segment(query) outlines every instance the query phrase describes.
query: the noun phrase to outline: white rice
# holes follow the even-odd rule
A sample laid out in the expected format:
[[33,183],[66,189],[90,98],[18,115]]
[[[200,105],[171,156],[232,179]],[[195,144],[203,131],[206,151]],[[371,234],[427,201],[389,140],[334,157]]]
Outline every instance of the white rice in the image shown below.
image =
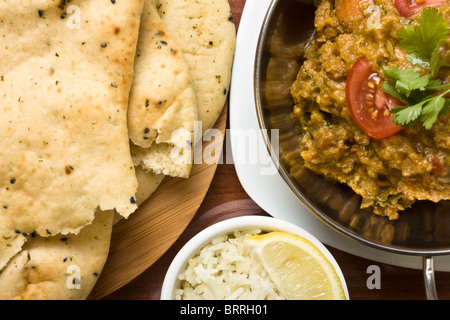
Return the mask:
[[244,232],[239,231],[226,235],[220,236],[214,239],[201,250],[196,256],[189,260],[188,265],[179,275],[181,282],[181,289],[176,290],[176,300],[266,300],[285,299],[262,266],[258,257],[245,242],[245,236],[250,235],[260,234],[262,230],[248,230]]

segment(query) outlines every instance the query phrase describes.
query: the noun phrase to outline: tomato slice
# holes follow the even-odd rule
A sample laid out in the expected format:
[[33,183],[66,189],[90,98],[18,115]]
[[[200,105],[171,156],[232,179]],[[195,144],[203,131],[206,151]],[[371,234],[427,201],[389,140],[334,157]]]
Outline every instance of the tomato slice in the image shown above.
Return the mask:
[[410,17],[424,8],[439,5],[444,3],[449,0],[395,0],[395,2],[396,8],[399,14],[400,15],[404,17]]
[[395,98],[385,93],[381,88],[382,79],[380,75],[372,70],[370,62],[364,58],[359,58],[355,63],[350,71],[346,84],[346,100],[348,108],[352,117],[359,127],[371,137],[377,139],[388,137],[401,131],[403,127],[395,124],[390,109],[403,104]]
[[360,9],[361,2],[362,3],[368,2],[367,3],[371,4],[374,2],[371,0],[335,0],[335,6],[336,12],[338,19],[341,23],[348,24],[362,20],[364,16]]

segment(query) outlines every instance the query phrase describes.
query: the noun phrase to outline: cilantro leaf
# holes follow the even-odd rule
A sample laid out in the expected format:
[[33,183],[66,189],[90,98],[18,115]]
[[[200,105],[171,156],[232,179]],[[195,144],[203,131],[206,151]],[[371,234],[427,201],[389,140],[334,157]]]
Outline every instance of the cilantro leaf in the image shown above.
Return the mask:
[[399,31],[400,43],[401,46],[404,51],[409,54],[414,53],[421,59],[425,61],[430,61],[436,47],[438,47],[446,42],[448,37],[450,24],[446,21],[441,13],[435,8],[430,7],[422,9],[421,16],[418,20],[419,25],[416,27],[409,25]]
[[450,99],[445,99],[445,103],[444,108],[443,108],[441,113],[445,115],[450,112]]
[[422,59],[414,52],[411,53],[406,55],[406,57],[407,61],[411,63],[412,65],[423,68],[424,69],[429,69],[430,67],[430,62],[426,61]]
[[411,126],[415,125],[415,121],[419,118],[422,112],[422,108],[426,101],[422,101],[415,105],[409,106],[398,106],[390,110],[393,115],[393,119],[394,123],[407,127],[411,127]]
[[419,121],[423,122],[423,126],[428,130],[430,129],[437,119],[440,114],[447,114],[450,110],[450,99],[444,98],[446,94],[450,93],[450,89],[437,96],[431,96],[413,105],[402,106],[398,106],[390,110],[393,115],[394,123],[407,127],[410,127],[414,125]]
[[445,105],[445,100],[442,96],[438,96],[438,97],[432,99],[423,106],[422,111],[420,118],[420,119],[423,123],[423,126],[428,130],[430,129],[437,119]]
[[384,92],[392,96],[400,101],[406,105],[410,104],[406,96],[398,91],[395,87],[395,81],[384,81],[381,83],[381,87]]
[[[450,84],[443,84],[437,77],[440,69],[445,66],[450,66],[447,62],[440,59],[440,46],[446,43],[450,33],[450,24],[444,19],[442,14],[435,8],[426,8],[422,10],[417,27],[410,25],[399,31],[400,45],[407,54],[406,58],[411,64],[428,70],[429,74],[423,75],[412,69],[401,70],[397,67],[383,67],[385,75],[389,80],[382,83],[383,91],[399,99],[406,106],[398,106],[392,109],[393,121],[397,124],[409,127],[421,122],[427,130],[431,128],[441,114],[447,114],[450,110],[450,99],[445,97],[450,91]],[[438,90],[445,90],[439,95]]]
[[408,98],[413,90],[419,90],[424,91],[430,80],[430,75],[428,74],[423,76],[414,70],[410,69],[403,70],[396,67],[383,67],[385,76],[391,79],[396,81],[395,86],[396,89]]
[[442,85],[441,81],[438,79],[434,79],[436,80],[431,80],[425,88],[426,90],[431,91],[443,90],[444,89],[450,88],[450,83],[445,85]]
[[439,51],[439,47],[436,47],[432,54],[431,58],[430,59],[430,72],[432,77],[434,78],[437,76],[440,69],[440,68],[445,66],[450,67],[450,64],[446,63],[442,60],[440,58]]
[[419,119],[420,115],[422,112],[422,105],[426,103],[424,101],[412,106],[400,106],[396,107],[391,110],[391,113],[393,113],[394,123],[398,124],[405,127],[410,127],[414,125],[416,120]]

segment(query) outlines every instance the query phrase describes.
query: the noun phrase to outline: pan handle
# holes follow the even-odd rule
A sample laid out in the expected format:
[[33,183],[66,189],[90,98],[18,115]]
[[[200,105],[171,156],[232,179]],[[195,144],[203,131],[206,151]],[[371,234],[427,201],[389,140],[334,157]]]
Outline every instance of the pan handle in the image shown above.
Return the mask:
[[426,296],[428,300],[438,300],[435,283],[434,272],[433,261],[433,257],[431,256],[424,256],[423,259],[423,272],[425,287]]

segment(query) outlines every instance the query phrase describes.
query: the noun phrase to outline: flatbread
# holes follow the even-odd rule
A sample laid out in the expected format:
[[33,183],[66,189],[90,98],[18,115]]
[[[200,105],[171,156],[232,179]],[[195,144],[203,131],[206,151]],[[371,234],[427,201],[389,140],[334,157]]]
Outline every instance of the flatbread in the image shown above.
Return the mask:
[[189,67],[196,94],[198,109],[198,117],[201,122],[203,132],[213,127],[226,103],[231,77],[231,69],[234,56],[236,36],[236,31],[228,0],[195,0],[150,0],[157,10],[170,32],[179,44]]
[[[138,182],[138,189],[136,195],[136,204],[139,206],[152,196],[152,194],[157,190],[160,185],[164,180],[166,176],[162,174],[155,174],[154,172],[145,170],[142,166],[137,166],[135,169]],[[123,217],[116,213],[114,219],[114,225],[123,219]]]
[[[96,212],[96,218],[91,225],[82,229],[78,235],[62,236],[61,235],[43,238],[32,234],[22,234],[15,233],[12,243],[17,245],[8,247],[0,256],[5,260],[0,269],[0,300],[21,299],[32,300],[36,299],[59,300],[86,299],[92,290],[103,269],[108,257],[112,228],[114,224],[123,219],[117,212],[110,211],[102,212]],[[137,166],[136,173],[139,185],[136,195],[136,202],[138,206],[147,200],[157,189],[164,179],[164,175],[156,175]],[[80,288],[69,281],[76,281],[78,275]],[[73,285],[69,287],[67,281]]]
[[0,273],[11,258],[19,252],[20,252],[23,245],[27,241],[26,233],[23,234],[19,232],[15,232],[7,229],[0,225],[0,230],[2,235],[4,235],[0,239]]
[[35,235],[29,235],[29,239],[21,251],[11,259],[0,275],[0,300],[20,299],[27,300],[61,300],[86,299],[96,283],[103,268],[109,252],[112,225],[114,212],[110,211],[100,212],[96,213],[96,218],[92,224],[82,229],[78,235],[43,237]]
[[130,152],[127,125],[128,98],[131,85],[143,0],[112,1],[108,0],[39,1],[18,0],[0,2],[0,31],[2,39],[0,73],[0,91],[2,98],[0,102],[0,194],[0,223],[3,238],[15,233],[40,235],[45,237],[60,234],[77,233],[93,221],[96,210],[115,210],[126,217],[136,210],[135,197],[137,181]]
[[151,197],[151,196],[157,189],[163,181],[166,175],[160,174],[156,174],[152,172],[147,171],[141,167],[136,167],[136,174],[138,181],[139,185],[138,190],[136,194],[136,202],[138,206],[139,206],[144,202]]
[[168,31],[155,9],[146,0],[140,28],[133,83],[130,94],[130,100],[128,112],[128,124],[130,139],[133,144],[132,152],[135,165],[140,165],[147,170],[159,174],[188,178],[192,167],[194,123],[197,119],[197,107],[195,93],[191,81],[188,66],[178,45]]

